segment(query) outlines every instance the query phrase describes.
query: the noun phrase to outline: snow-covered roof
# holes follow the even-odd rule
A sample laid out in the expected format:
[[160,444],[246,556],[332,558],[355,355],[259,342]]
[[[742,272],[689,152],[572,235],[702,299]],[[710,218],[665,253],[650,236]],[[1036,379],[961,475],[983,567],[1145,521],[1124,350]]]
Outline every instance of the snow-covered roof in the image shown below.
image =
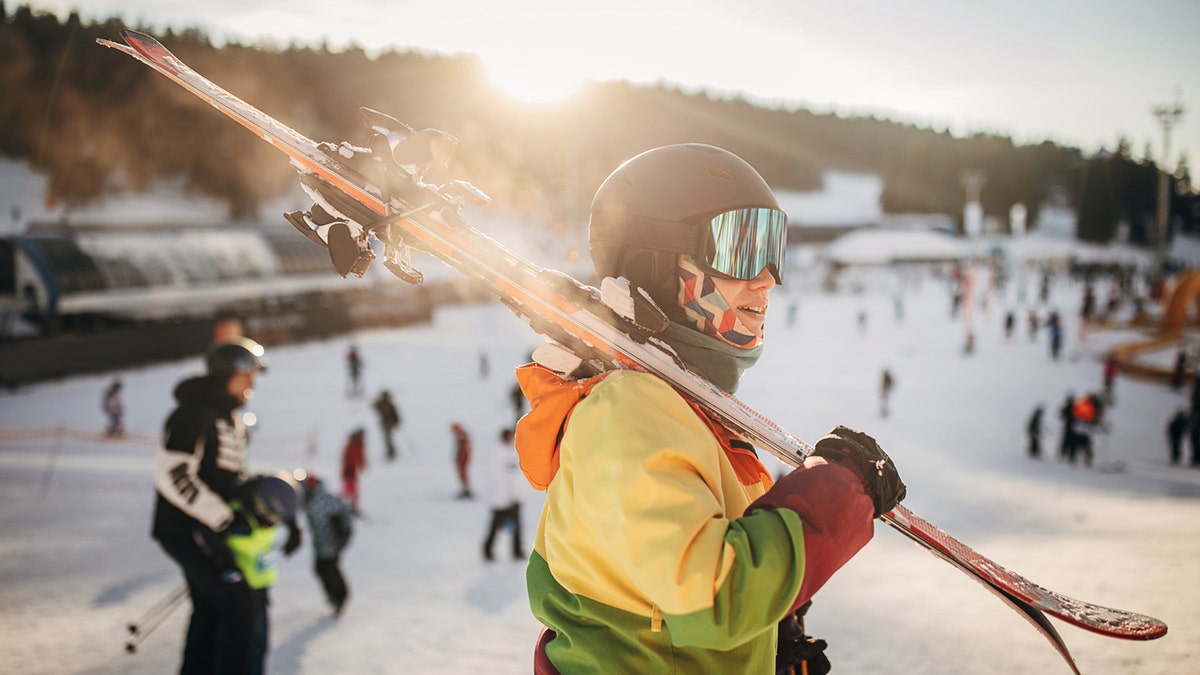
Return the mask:
[[1156,265],[1156,253],[1151,249],[1126,243],[1094,244],[1035,232],[1023,237],[1000,237],[989,239],[989,246],[1002,248],[1006,254],[1019,261],[1030,262],[1058,262],[1075,261],[1089,263],[1110,263],[1133,266],[1145,269]]
[[801,226],[840,226],[859,225],[878,222],[883,214],[881,203],[883,180],[879,175],[838,171],[829,171],[824,174],[824,184],[822,190],[802,192],[798,191],[776,190],[775,194],[780,206],[788,215],[789,224]]
[[863,228],[848,233],[830,243],[821,256],[831,262],[846,265],[881,265],[909,261],[946,261],[961,260],[970,257],[971,249],[965,241],[939,231],[912,229],[889,229]]

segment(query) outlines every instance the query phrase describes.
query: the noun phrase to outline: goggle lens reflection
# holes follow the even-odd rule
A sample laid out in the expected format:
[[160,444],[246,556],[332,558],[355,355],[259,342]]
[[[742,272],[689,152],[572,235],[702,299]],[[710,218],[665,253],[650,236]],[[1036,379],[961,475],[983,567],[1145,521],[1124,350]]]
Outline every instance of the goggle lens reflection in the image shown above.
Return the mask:
[[786,214],[776,209],[760,208],[746,208],[723,213],[711,219],[709,223],[711,238],[705,262],[714,271],[724,276],[746,281],[753,280],[769,265],[774,265],[774,275],[777,282],[782,283],[787,241],[787,223]]

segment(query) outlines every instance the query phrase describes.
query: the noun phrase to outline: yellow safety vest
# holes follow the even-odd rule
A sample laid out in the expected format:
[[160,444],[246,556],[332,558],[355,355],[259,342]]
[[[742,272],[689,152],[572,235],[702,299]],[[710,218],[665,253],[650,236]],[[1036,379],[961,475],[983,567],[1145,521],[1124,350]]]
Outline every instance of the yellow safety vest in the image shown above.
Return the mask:
[[226,540],[236,563],[250,587],[254,589],[268,588],[274,585],[277,581],[279,557],[275,549],[276,531],[275,526],[265,527],[260,526],[255,516],[236,501],[229,505],[236,511],[242,513],[250,524],[251,530],[248,535],[234,534],[229,535]]

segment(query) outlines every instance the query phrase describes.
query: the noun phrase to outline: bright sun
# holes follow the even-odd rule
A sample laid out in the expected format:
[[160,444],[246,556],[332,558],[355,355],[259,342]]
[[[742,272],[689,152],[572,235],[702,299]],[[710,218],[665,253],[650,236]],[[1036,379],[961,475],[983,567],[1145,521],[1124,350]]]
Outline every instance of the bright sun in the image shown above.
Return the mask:
[[556,63],[552,61],[538,61],[529,57],[504,56],[485,58],[485,65],[489,78],[495,87],[512,98],[528,103],[551,103],[563,101],[571,96],[581,88],[585,78],[576,72],[569,63]]

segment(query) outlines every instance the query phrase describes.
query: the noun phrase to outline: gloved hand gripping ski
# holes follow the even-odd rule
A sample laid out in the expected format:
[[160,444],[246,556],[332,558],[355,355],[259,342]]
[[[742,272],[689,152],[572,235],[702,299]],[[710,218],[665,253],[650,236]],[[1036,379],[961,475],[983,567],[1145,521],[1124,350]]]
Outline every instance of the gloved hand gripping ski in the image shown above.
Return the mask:
[[906,495],[906,486],[901,480],[891,459],[871,436],[840,424],[815,444],[813,454],[850,467],[860,474],[867,492],[873,499],[875,506],[875,519],[891,511]]

